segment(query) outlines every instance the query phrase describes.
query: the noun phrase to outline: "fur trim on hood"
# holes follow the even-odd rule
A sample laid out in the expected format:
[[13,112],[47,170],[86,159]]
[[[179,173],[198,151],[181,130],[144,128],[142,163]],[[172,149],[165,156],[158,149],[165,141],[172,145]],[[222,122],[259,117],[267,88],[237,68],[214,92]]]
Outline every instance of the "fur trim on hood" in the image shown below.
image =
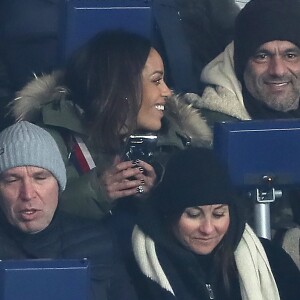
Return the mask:
[[[58,102],[66,99],[68,92],[64,86],[60,86],[58,83],[61,77],[61,72],[55,72],[50,75],[35,78],[35,79],[27,84],[22,90],[17,93],[17,97],[10,103],[12,116],[13,115],[16,120],[26,120],[34,123],[40,119],[42,107],[52,102]],[[192,140],[194,146],[199,146],[210,147],[212,143],[212,132],[205,120],[197,109],[193,108],[191,104],[187,104],[185,99],[186,95],[174,95],[167,100],[166,113],[166,117],[171,124],[173,126],[181,132],[189,136]]]
[[16,93],[16,98],[9,104],[11,108],[11,113],[16,120],[17,121],[22,120],[26,120],[30,122],[36,122],[39,118],[43,106],[51,102],[58,102],[66,97],[67,93],[67,89],[64,87],[58,85],[58,81],[61,76],[61,72],[57,71],[52,73],[51,75],[46,75],[41,77],[37,77],[33,80],[28,83],[23,89]]
[[205,119],[201,115],[200,111],[187,102],[188,94],[183,94],[181,95],[174,95],[170,97],[167,103],[166,117],[171,123],[176,125],[180,130],[185,132],[192,140],[193,146],[202,147],[212,147],[212,131],[207,124]]

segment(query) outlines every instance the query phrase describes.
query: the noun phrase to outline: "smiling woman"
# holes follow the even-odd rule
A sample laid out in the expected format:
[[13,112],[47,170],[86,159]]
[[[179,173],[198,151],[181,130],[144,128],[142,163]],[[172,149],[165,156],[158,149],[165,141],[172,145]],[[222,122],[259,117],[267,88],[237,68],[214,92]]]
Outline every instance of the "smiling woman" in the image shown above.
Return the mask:
[[161,58],[158,52],[153,48],[151,48],[144,68],[142,72],[142,82],[143,88],[142,101],[140,109],[138,113],[137,120],[137,128],[143,130],[157,131],[162,127],[161,121],[163,117],[164,108],[166,104],[166,98],[171,96],[171,92],[170,90],[164,81],[164,66]]
[[[161,165],[172,152],[191,144],[209,147],[211,140],[211,132],[206,123],[195,110],[176,97],[171,95],[171,91],[164,81],[165,72],[162,58],[158,52],[145,37],[121,30],[113,30],[99,33],[74,53],[67,63],[64,69],[34,80],[21,90],[12,105],[15,119],[27,120],[40,124],[51,133],[59,145],[67,170],[68,183],[60,203],[62,209],[77,215],[93,218],[100,218],[117,205],[118,200],[129,196],[134,199],[139,199],[153,188],[160,176]],[[141,160],[135,161],[122,161],[121,157],[128,137],[136,133],[155,133],[158,137],[157,148],[154,152],[152,165]]]
[[[211,299],[234,300],[281,299],[298,299],[300,290],[300,273],[293,261],[283,250],[274,245],[268,240],[259,239],[245,221],[244,214],[245,206],[242,200],[238,198],[231,184],[226,169],[210,149],[192,148],[181,151],[173,156],[166,165],[166,170],[162,180],[144,205],[133,232],[132,241],[136,265],[132,267],[132,276],[140,289],[140,299],[147,300],[153,299],[160,300],[168,300],[175,299],[182,300]],[[285,281],[285,275],[289,273],[289,282]]]

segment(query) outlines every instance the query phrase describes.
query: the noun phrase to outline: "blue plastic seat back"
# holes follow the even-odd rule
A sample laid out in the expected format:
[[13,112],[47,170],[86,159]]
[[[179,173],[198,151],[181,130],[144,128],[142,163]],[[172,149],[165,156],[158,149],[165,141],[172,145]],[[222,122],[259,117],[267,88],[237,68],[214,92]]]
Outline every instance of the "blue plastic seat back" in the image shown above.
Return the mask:
[[279,120],[251,121],[229,122],[216,123],[214,130],[214,149],[228,167],[230,175],[234,185],[240,188],[248,190],[254,188],[259,188],[266,185],[264,176],[269,176],[273,179],[271,186],[277,188],[299,186],[300,182],[300,119],[293,119],[291,120]]

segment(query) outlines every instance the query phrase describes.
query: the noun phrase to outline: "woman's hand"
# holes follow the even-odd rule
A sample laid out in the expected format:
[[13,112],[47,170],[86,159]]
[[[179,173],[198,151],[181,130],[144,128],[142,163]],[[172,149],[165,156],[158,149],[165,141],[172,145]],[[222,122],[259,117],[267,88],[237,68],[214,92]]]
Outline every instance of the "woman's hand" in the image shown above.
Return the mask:
[[149,164],[143,161],[127,161],[121,162],[120,157],[116,157],[116,158],[112,167],[105,171],[101,178],[101,182],[105,190],[108,197],[112,201],[116,200],[123,197],[135,195],[140,197],[151,190],[154,185],[156,181],[156,174],[154,168]]

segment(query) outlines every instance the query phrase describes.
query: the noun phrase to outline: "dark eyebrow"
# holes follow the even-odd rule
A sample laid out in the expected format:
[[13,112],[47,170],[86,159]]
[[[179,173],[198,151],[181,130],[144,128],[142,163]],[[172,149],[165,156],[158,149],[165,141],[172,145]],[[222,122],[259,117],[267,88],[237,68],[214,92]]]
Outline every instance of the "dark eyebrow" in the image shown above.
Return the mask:
[[253,55],[254,56],[255,56],[262,53],[266,54],[271,55],[274,53],[272,52],[271,51],[264,48],[259,48],[261,49],[256,50]]
[[[264,48],[261,48],[256,51],[255,52],[253,56],[263,53],[269,55],[271,55],[276,54],[274,52]],[[300,50],[297,46],[293,46],[295,47],[291,47],[286,49],[281,53],[296,52],[300,52]]]
[[190,207],[188,208],[200,210],[202,209],[198,206],[192,206],[194,207]]
[[[220,204],[217,206],[213,208],[215,209],[219,209],[227,206],[227,204]],[[194,207],[189,207],[186,209],[191,208],[189,209],[194,209],[201,210],[201,206],[192,206]]]
[[161,76],[165,73],[164,72],[160,70],[156,70],[152,72],[150,76],[157,75],[155,74],[160,74]]
[[296,45],[295,47],[288,48],[283,52],[300,52],[300,50]]
[[214,208],[215,209],[219,209],[223,208],[227,206],[227,204],[220,204],[220,205]]

